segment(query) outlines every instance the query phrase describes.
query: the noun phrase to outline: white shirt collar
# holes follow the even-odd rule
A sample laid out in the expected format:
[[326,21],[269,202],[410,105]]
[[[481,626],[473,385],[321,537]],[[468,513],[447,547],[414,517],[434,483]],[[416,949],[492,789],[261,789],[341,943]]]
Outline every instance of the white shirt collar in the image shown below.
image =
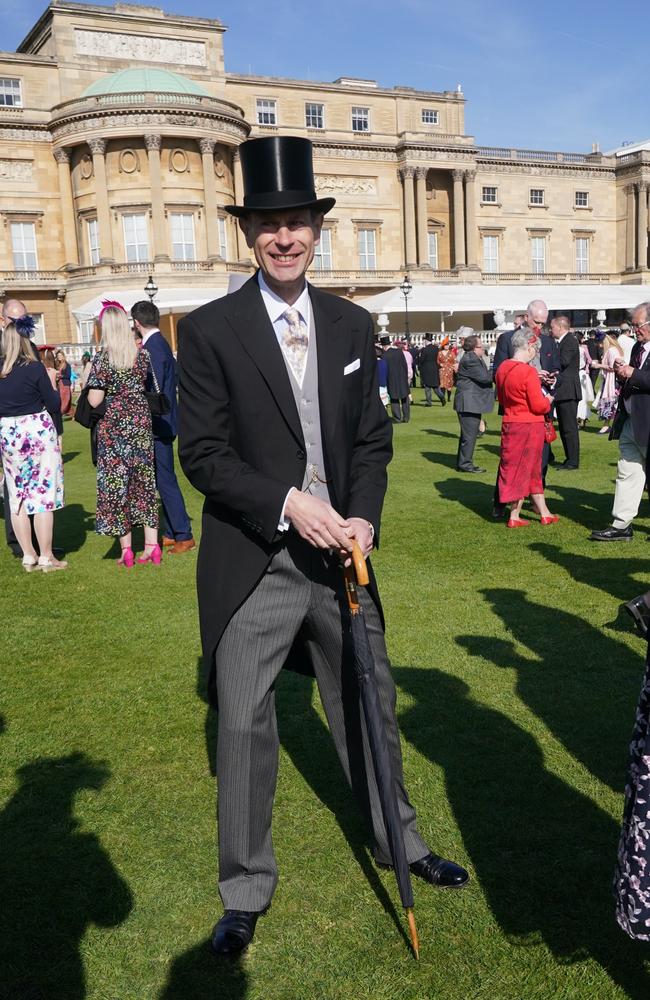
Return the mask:
[[310,308],[309,289],[307,281],[297,301],[291,306],[273,291],[269,287],[265,281],[261,269],[258,273],[258,281],[264,305],[271,321],[274,325],[283,315],[290,308],[297,310],[308,327],[310,320]]
[[154,333],[160,332],[158,328],[149,330],[145,335],[144,333],[142,341],[142,346],[145,346],[148,340]]

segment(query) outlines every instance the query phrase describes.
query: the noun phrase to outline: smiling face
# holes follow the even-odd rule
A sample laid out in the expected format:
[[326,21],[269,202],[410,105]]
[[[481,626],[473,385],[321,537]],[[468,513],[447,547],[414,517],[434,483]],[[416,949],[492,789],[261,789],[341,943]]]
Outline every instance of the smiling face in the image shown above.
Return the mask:
[[314,257],[315,248],[319,241],[323,218],[322,212],[314,215],[308,207],[284,211],[254,212],[240,219],[240,226],[244,234],[249,248],[253,249],[258,264],[269,287],[290,304],[296,301],[304,286],[304,276]]

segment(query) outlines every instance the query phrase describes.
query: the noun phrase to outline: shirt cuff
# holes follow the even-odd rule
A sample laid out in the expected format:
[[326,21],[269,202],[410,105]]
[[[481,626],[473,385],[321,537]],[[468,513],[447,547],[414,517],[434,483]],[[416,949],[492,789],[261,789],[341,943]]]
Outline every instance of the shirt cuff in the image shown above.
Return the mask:
[[291,526],[291,521],[285,517],[285,510],[288,498],[292,491],[295,490],[295,487],[291,487],[288,492],[285,498],[282,508],[280,518],[278,525],[278,531],[283,532],[287,531]]

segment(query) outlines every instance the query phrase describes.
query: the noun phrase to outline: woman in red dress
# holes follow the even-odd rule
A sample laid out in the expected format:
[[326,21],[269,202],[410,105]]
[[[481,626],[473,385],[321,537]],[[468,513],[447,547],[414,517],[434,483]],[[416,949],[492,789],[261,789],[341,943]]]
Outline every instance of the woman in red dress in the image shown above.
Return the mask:
[[542,526],[557,523],[559,517],[552,515],[545,502],[541,472],[545,417],[552,405],[551,399],[542,392],[539,374],[531,363],[539,352],[539,337],[526,326],[514,332],[511,343],[514,353],[512,358],[505,361],[498,368],[496,382],[498,399],[503,411],[501,442],[501,457],[498,484],[499,495],[502,503],[510,505],[511,511],[507,526],[511,528],[528,527],[531,522],[521,518],[520,513],[524,498],[529,494],[534,508],[540,514]]

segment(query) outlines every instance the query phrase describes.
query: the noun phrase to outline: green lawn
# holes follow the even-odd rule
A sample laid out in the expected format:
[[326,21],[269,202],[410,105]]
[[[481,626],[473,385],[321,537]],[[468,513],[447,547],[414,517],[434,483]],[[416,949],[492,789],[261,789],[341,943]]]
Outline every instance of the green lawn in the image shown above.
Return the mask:
[[[578,473],[549,473],[549,505],[562,517],[558,526],[510,532],[489,517],[499,442],[495,415],[475,454],[488,473],[470,478],[454,471],[458,424],[452,409],[414,407],[412,423],[397,427],[380,551],[375,560],[387,618],[387,638],[398,688],[406,777],[423,832],[435,850],[468,866],[473,880],[463,892],[437,892],[419,881],[415,888],[422,961],[415,963],[404,940],[403,917],[391,874],[373,868],[356,808],[342,781],[311,681],[287,674],[280,679],[277,702],[283,751],[273,829],[282,878],[271,911],[259,924],[254,945],[240,965],[217,965],[206,949],[208,934],[221,909],[216,890],[213,763],[216,720],[206,707],[201,680],[194,586],[195,553],[125,572],[115,567],[112,542],[93,533],[94,479],[85,430],[65,425],[67,507],[57,518],[57,538],[69,554],[69,573],[27,575],[1,546],[2,600],[0,830],[0,996],[4,1000],[292,1000],[608,1000],[621,997],[649,1000],[650,975],[645,946],[631,943],[614,923],[611,890],[628,742],[643,668],[644,647],[617,610],[620,602],[646,589],[650,571],[650,521],[641,519],[632,545],[595,546],[587,541],[589,529],[609,523],[617,447],[590,429],[581,435],[584,461]],[[184,484],[198,534],[201,500]]]

